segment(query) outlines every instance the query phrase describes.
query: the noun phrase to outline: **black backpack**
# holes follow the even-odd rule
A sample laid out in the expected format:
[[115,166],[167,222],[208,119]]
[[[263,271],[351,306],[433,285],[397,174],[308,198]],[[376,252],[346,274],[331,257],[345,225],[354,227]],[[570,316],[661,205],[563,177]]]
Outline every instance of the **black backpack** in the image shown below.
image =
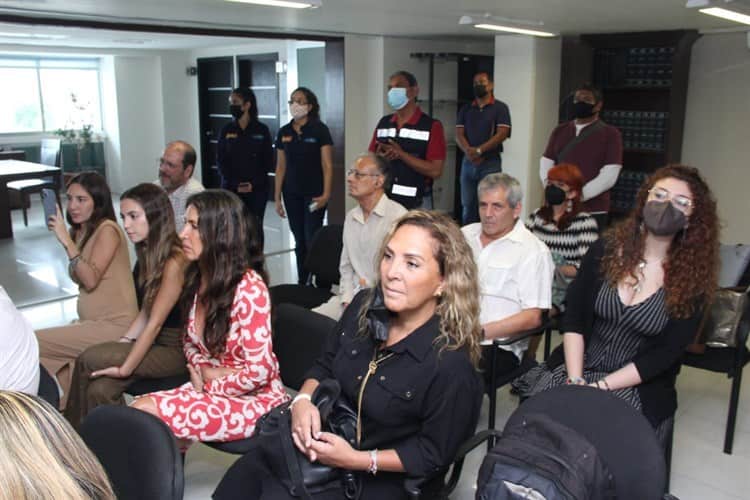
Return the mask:
[[615,479],[593,445],[577,432],[541,413],[531,413],[519,419],[511,419],[496,444],[483,460],[479,473],[476,500],[595,500],[616,498]]

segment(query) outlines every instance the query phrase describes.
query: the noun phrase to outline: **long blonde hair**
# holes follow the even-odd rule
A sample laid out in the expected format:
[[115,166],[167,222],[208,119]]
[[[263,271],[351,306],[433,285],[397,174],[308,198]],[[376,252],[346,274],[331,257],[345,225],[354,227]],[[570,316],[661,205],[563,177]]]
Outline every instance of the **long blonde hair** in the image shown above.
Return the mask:
[[[442,345],[441,349],[453,350],[466,349],[472,363],[476,369],[481,358],[481,326],[479,322],[480,303],[479,298],[478,273],[472,251],[456,223],[446,215],[435,211],[413,210],[403,215],[393,226],[383,241],[376,261],[378,265],[382,261],[386,246],[397,230],[403,226],[415,226],[426,230],[433,240],[433,254],[438,263],[444,286],[437,305],[436,313],[440,319],[440,333],[435,342]],[[375,297],[373,292],[364,302],[359,314],[359,330],[364,333],[369,326],[365,315]],[[378,271],[378,279],[372,290],[377,290],[381,285],[380,275]]]
[[0,484],[0,500],[46,499],[87,500],[112,500],[116,499],[105,472],[96,458],[72,428],[52,406],[37,397],[11,391],[0,391]]

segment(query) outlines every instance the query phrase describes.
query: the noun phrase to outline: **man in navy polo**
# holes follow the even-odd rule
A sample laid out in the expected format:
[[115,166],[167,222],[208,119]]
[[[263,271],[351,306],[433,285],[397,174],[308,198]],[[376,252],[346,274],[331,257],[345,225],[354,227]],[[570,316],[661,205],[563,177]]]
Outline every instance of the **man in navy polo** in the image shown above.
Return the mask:
[[416,78],[410,72],[398,71],[390,77],[388,87],[388,104],[395,112],[382,118],[378,123],[370,144],[369,151],[383,156],[391,162],[392,183],[388,193],[389,198],[401,204],[408,209],[421,207],[426,186],[442,174],[446,153],[444,131],[441,123],[422,112],[416,102],[419,90]]
[[473,79],[474,101],[463,106],[459,111],[456,124],[456,140],[459,147],[464,153],[461,171],[461,196],[463,225],[478,222],[477,189],[478,183],[488,174],[502,171],[501,154],[503,150],[503,143],[511,134],[511,119],[508,106],[503,102],[495,99],[493,95],[494,83],[488,72],[478,72]]

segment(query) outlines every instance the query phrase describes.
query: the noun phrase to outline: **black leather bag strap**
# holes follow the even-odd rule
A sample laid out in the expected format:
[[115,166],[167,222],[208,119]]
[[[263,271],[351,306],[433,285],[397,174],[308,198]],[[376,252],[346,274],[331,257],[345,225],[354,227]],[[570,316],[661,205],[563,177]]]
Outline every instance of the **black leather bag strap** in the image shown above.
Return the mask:
[[295,491],[291,492],[293,496],[298,496],[306,500],[312,500],[312,498],[304,485],[304,481],[296,453],[296,449],[292,439],[291,422],[291,411],[288,410],[286,415],[279,419],[280,426],[279,431],[282,448],[291,482]]
[[563,163],[566,156],[577,145],[585,139],[603,127],[604,123],[598,118],[594,123],[584,128],[578,136],[577,136],[563,148],[557,156],[555,163],[558,164]]

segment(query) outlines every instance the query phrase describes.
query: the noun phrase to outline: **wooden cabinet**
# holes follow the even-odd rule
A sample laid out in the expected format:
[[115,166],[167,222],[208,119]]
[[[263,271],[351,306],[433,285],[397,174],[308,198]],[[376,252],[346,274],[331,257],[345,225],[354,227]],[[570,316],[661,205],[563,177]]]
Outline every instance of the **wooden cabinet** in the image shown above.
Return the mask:
[[564,97],[560,112],[560,122],[571,119],[573,92],[582,82],[591,82],[602,90],[604,97],[604,107],[600,119],[619,128],[623,137],[623,169],[617,184],[613,189],[611,210],[615,215],[625,213],[631,208],[637,190],[647,175],[663,165],[680,162],[684,125],[691,47],[700,36],[694,29],[669,31],[587,35],[564,37],[563,46],[560,95]]

